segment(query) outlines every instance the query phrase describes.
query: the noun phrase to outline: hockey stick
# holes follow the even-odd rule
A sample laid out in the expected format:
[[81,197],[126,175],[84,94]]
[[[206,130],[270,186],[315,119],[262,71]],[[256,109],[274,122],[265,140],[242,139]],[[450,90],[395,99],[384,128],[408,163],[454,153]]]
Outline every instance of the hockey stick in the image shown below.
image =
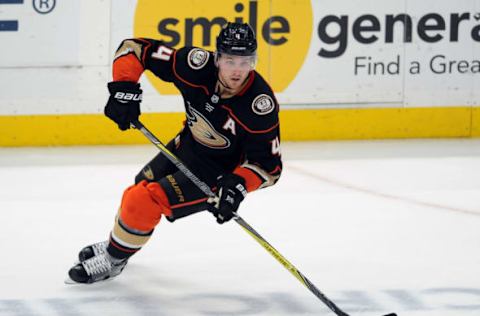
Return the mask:
[[[284,257],[253,228],[235,212],[233,219],[251,236],[279,262],[289,271],[308,289],[337,315],[340,316],[350,316],[343,311],[329,299],[292,264]],[[216,196],[207,184],[202,181],[194,174],[153,134],[139,121],[135,121],[130,125],[140,131],[159,149],[161,153],[181,171],[204,193],[209,197],[216,197]],[[397,316],[394,312],[383,316]]]

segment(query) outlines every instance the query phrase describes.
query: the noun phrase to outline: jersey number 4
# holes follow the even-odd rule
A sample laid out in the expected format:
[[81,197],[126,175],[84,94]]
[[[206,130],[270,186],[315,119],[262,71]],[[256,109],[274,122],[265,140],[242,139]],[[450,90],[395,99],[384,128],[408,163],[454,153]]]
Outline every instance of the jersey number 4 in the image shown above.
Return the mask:
[[158,59],[166,61],[170,60],[172,54],[174,50],[168,47],[162,45],[158,47],[157,51],[152,53],[152,57]]
[[277,155],[279,156],[281,155],[281,151],[280,142],[278,137],[275,138],[275,139],[271,141],[271,151],[273,155]]

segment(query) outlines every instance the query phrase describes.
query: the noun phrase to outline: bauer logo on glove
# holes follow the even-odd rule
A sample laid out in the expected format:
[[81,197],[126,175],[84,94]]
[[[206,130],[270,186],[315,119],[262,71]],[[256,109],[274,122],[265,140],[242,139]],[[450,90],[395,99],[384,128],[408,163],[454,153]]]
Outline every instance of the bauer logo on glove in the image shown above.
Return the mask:
[[122,131],[129,129],[132,123],[137,122],[140,115],[140,103],[142,100],[142,91],[140,88],[140,84],[134,82],[124,81],[113,81],[108,84],[108,88],[110,93],[110,96],[104,110],[105,115],[116,123]]
[[116,92],[116,95],[115,93],[114,98],[118,101],[122,103],[127,103],[130,101],[141,101],[142,99],[142,94],[129,93],[121,92]]

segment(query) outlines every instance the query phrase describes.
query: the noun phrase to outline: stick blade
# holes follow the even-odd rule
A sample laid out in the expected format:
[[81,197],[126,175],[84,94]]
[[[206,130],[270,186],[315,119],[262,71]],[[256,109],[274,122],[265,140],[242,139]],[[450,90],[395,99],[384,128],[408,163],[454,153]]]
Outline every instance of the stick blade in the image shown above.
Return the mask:
[[382,315],[385,316],[397,316],[397,314],[395,313],[389,313],[391,314]]

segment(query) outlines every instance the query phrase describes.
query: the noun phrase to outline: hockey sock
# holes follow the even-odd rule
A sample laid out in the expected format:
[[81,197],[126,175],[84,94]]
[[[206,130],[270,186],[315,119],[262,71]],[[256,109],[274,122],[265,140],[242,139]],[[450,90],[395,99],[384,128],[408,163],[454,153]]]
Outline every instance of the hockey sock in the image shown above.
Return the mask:
[[170,206],[166,195],[161,186],[156,182],[149,183],[144,180],[137,184],[129,187],[124,193],[120,209],[110,236],[110,241],[106,251],[112,256],[121,259],[128,258],[140,250],[142,246],[146,244],[153,232],[154,228],[160,221],[162,215],[171,216]]

